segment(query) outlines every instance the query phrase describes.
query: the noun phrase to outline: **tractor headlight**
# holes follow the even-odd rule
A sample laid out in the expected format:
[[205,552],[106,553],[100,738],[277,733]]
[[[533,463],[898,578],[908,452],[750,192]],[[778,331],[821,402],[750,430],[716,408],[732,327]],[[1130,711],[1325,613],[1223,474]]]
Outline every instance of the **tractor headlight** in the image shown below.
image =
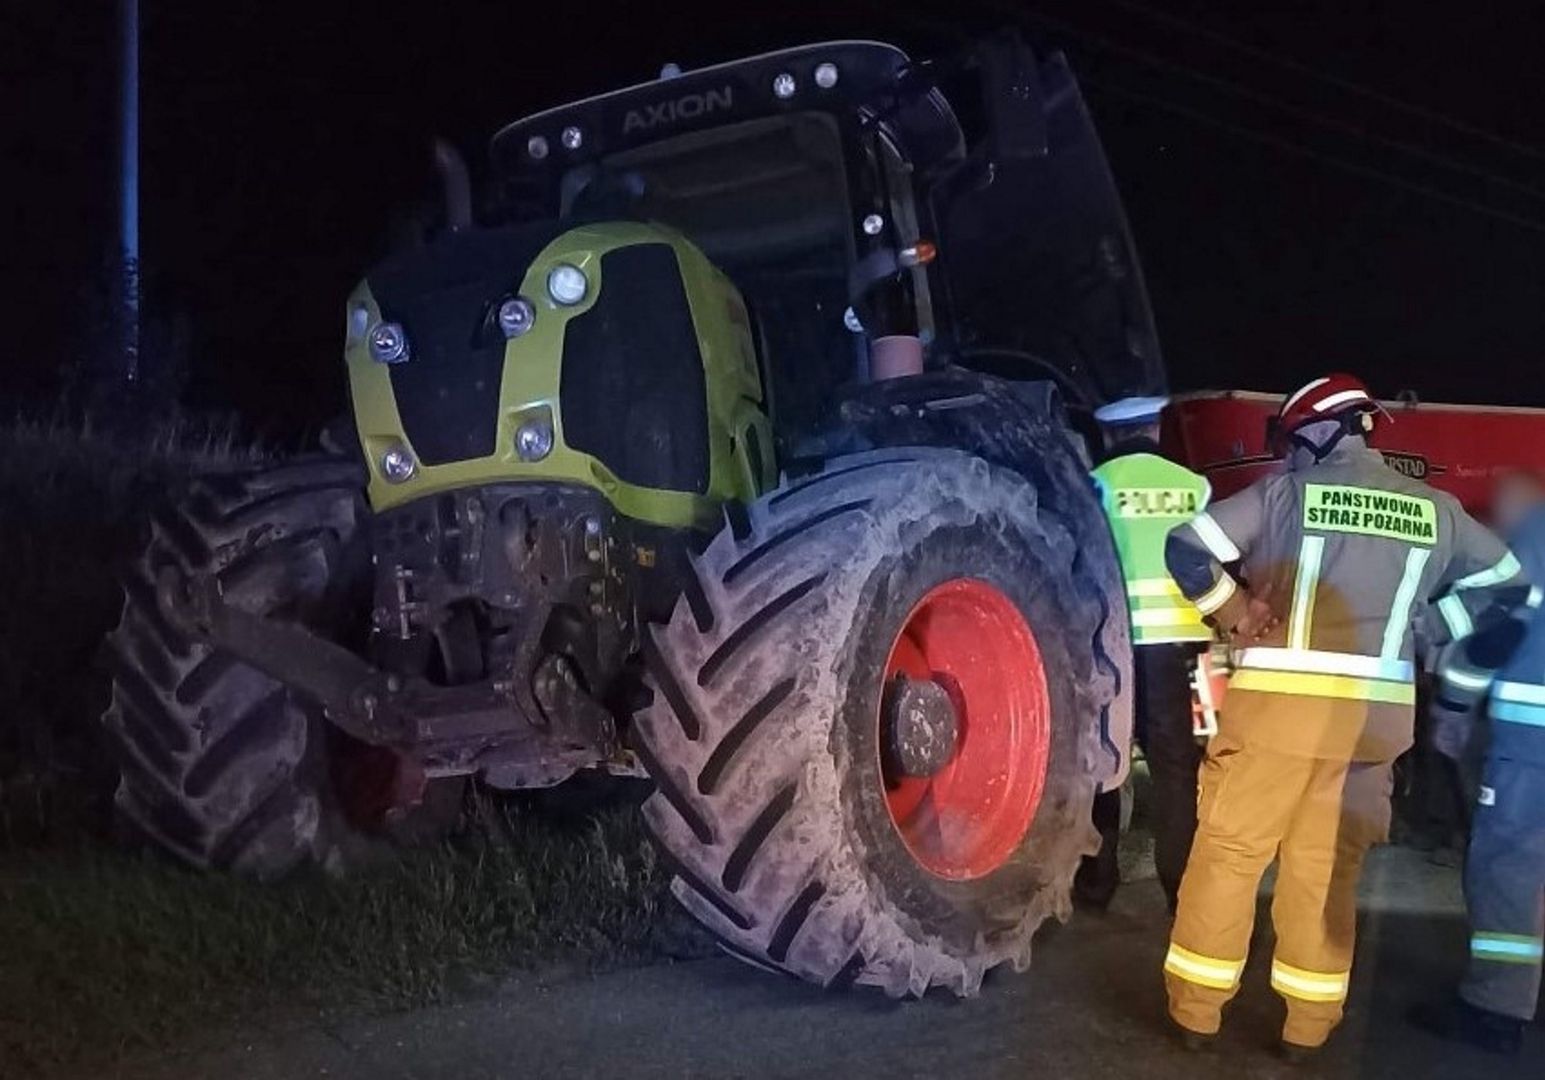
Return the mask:
[[369,349],[372,359],[380,363],[394,364],[406,361],[409,357],[409,348],[407,336],[402,326],[394,322],[383,322],[375,326],[369,333]]
[[513,297],[502,302],[497,311],[497,320],[501,331],[507,340],[521,336],[531,329],[536,315],[533,305],[522,297]]
[[817,86],[823,89],[830,89],[836,85],[839,79],[839,71],[836,65],[830,62],[822,62],[814,69],[814,80]]
[[382,475],[390,483],[403,483],[412,477],[417,469],[417,464],[411,452],[406,446],[398,444],[389,447],[382,453],[379,464]]
[[514,435],[514,448],[519,459],[526,462],[535,462],[546,458],[552,451],[554,444],[554,430],[550,416],[544,411],[540,414],[524,421],[517,428]]
[[547,286],[549,294],[553,301],[561,305],[570,306],[580,303],[585,297],[588,291],[588,279],[582,270],[576,266],[566,263],[560,263],[551,270],[547,278]]

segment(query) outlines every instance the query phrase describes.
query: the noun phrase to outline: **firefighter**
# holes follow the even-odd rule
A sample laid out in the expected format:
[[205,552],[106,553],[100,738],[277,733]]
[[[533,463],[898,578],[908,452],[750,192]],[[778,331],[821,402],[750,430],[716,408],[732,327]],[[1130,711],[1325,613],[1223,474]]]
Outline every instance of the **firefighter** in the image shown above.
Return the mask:
[[1432,600],[1452,627],[1461,628],[1499,602],[1500,591],[1522,579],[1514,558],[1451,497],[1389,469],[1366,441],[1381,411],[1359,379],[1335,373],[1312,381],[1283,401],[1270,440],[1288,468],[1217,504],[1171,534],[1166,551],[1169,569],[1187,596],[1231,636],[1237,654],[1226,708],[1202,768],[1198,830],[1183,881],[1165,971],[1171,1016],[1188,1048],[1203,1047],[1219,1030],[1223,1006],[1236,994],[1245,962],[1260,878],[1275,856],[1279,861],[1272,915],[1277,937],[1270,982],[1288,1006],[1279,1048],[1292,1061],[1313,1056],[1341,1019],[1352,967],[1356,911],[1355,892],[1366,850],[1387,837],[1393,761],[1413,741],[1413,621]]
[[[1125,579],[1135,655],[1136,737],[1146,756],[1153,787],[1156,870],[1172,914],[1196,825],[1196,784],[1202,751],[1192,732],[1190,662],[1213,635],[1195,606],[1183,596],[1164,564],[1164,545],[1170,529],[1191,519],[1206,505],[1211,489],[1205,478],[1159,455],[1159,420],[1165,398],[1127,398],[1095,411],[1107,445],[1106,461],[1093,471],[1111,527]],[[1082,864],[1076,883],[1078,899],[1087,906],[1105,909],[1119,884],[1117,857],[1121,812],[1120,789],[1098,795],[1093,820],[1101,835],[1101,850]]]
[[[1465,892],[1472,930],[1469,966],[1456,996],[1446,1003],[1417,1007],[1410,1015],[1411,1022],[1441,1037],[1504,1054],[1519,1053],[1524,1027],[1536,1013],[1545,956],[1545,615],[1536,586],[1517,616],[1477,630],[1445,650],[1439,670],[1438,725],[1464,729],[1477,704],[1485,701],[1489,735],[1465,872]],[[1530,502],[1499,505],[1499,521],[1529,579],[1545,583],[1545,507],[1538,485],[1520,477],[1509,485],[1509,497]],[[1449,751],[1461,753],[1472,740],[1457,731],[1446,740]]]

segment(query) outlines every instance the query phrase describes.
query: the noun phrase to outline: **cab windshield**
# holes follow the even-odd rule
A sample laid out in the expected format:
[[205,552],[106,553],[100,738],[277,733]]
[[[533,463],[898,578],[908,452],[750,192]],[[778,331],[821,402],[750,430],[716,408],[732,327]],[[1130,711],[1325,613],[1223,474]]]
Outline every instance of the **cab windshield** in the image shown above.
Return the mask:
[[808,112],[754,120],[676,136],[569,169],[560,182],[560,217],[577,222],[624,217],[657,222],[680,230],[735,282],[750,309],[759,335],[765,375],[777,380],[769,389],[778,400],[775,415],[808,414],[818,409],[827,390],[852,372],[857,343],[844,325],[849,269],[854,259],[852,214],[842,132],[831,114]]

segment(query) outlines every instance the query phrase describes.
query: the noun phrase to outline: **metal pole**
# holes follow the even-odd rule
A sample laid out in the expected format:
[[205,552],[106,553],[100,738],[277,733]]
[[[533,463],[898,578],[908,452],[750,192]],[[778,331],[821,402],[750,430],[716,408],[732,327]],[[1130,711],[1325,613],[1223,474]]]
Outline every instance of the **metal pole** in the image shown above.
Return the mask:
[[140,315],[139,166],[139,0],[119,0],[121,93],[120,98],[120,244],[122,304],[122,361],[124,381],[135,383],[139,376]]

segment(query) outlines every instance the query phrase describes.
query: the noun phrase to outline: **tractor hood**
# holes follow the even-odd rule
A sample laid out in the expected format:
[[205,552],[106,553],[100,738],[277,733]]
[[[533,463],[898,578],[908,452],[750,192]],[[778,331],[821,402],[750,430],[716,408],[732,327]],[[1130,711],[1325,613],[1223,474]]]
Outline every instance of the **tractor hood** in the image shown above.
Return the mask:
[[[758,421],[761,393],[744,305],[732,284],[681,233],[632,220],[580,224],[548,222],[443,233],[428,245],[402,252],[372,269],[350,298],[345,355],[358,434],[371,473],[370,500],[377,510],[462,487],[523,481],[598,488],[622,514],[677,527],[711,516],[725,498],[749,498],[764,478],[741,469],[734,451]],[[771,435],[760,429],[755,439],[768,446]]]
[[403,360],[384,365],[404,428],[423,463],[430,464],[485,457],[495,452],[500,388],[507,344],[494,319],[498,305],[511,295],[536,256],[565,230],[558,223],[544,222],[515,227],[442,233],[425,246],[398,253],[370,270],[366,280],[383,317],[404,327],[409,350]]

